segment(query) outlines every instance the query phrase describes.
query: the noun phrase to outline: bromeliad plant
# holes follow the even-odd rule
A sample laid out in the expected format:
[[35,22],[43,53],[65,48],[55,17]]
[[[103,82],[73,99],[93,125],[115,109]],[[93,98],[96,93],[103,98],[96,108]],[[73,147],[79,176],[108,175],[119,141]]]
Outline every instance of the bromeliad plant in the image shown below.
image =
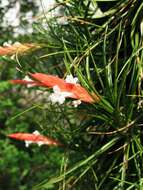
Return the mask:
[[[61,112],[61,117],[57,120],[56,125],[62,118],[65,123],[63,127],[56,126],[56,133],[60,130],[64,147],[63,151],[66,153],[61,166],[61,172],[59,176],[47,179],[32,189],[47,189],[51,187],[56,190],[59,184],[59,189],[82,189],[99,190],[104,189],[108,190],[143,189],[142,157],[143,151],[142,121],[143,123],[142,90],[142,83],[143,49],[142,45],[143,35],[142,22],[143,2],[135,0],[113,1],[115,3],[90,0],[84,1],[75,1],[57,1],[57,6],[61,6],[64,11],[64,22],[59,23],[59,16],[56,23],[53,18],[48,21],[48,31],[43,30],[39,35],[46,39],[48,38],[50,44],[47,48],[48,53],[44,54],[38,58],[43,62],[51,56],[56,63],[59,61],[58,65],[53,65],[52,73],[68,76],[65,80],[53,75],[34,72],[29,72],[30,79],[16,80],[10,82],[17,84],[23,84],[33,88],[39,87],[43,90],[53,88],[54,93],[49,95],[49,99],[55,103],[56,110],[51,110],[55,114]],[[76,104],[77,108],[70,107],[69,102],[63,104],[66,98],[72,98],[78,100]],[[72,73],[77,76],[81,84],[76,84],[77,79],[72,78],[72,83],[69,79]],[[27,139],[24,135],[22,140],[29,140],[29,134]],[[44,67],[49,71],[49,65]],[[48,130],[45,124],[44,131]],[[17,136],[9,135],[11,137]]]

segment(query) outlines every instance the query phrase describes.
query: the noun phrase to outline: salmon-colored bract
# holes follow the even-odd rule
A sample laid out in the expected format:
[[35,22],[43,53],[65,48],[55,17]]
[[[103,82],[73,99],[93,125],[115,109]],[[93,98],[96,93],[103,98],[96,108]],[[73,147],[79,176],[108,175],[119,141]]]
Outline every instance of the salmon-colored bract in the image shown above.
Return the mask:
[[27,43],[23,44],[22,44],[18,42],[19,43],[17,43],[10,45],[4,46],[0,46],[0,56],[8,55],[12,55],[16,53],[17,53],[21,54],[33,48],[38,48],[41,46],[34,44]]
[[62,144],[56,140],[53,139],[39,134],[23,133],[19,132],[17,133],[13,133],[8,135],[8,137],[19,140],[26,141],[31,141],[32,143],[36,143],[38,144],[40,142],[46,145],[56,145],[61,146]]
[[32,84],[36,86],[42,86],[50,88],[56,86],[60,89],[61,92],[69,92],[69,96],[66,97],[77,99],[80,100],[84,102],[91,103],[97,102],[99,101],[99,97],[95,94],[94,95],[94,99],[88,92],[88,91],[79,84],[74,84],[66,82],[65,80],[60,78],[56,76],[43,74],[44,73],[33,73],[35,74],[30,73],[30,75],[33,79],[33,81],[19,80],[11,80],[12,83],[23,84]]

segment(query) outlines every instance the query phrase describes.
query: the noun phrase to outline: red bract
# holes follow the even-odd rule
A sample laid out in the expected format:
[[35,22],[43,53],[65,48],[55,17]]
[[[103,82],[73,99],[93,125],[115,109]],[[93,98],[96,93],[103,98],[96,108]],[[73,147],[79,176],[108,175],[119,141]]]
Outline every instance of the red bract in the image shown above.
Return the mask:
[[90,96],[88,92],[82,87],[78,84],[76,84],[76,86],[75,84],[71,90],[71,92],[75,95],[76,99],[78,99],[85,102],[92,103],[96,101],[96,103],[99,99],[96,95],[94,100],[92,97],[93,96]]
[[48,87],[52,87],[56,85],[59,85],[57,86],[61,89],[65,88],[65,81],[62,79],[56,76],[43,74],[44,73],[37,73],[33,74],[30,74],[30,76],[43,84]]
[[21,84],[35,86],[45,86],[45,85],[41,83],[36,81],[32,81],[24,80],[17,79],[15,80],[10,80],[11,83],[16,84]]
[[61,92],[69,92],[73,94],[74,95],[70,96],[71,98],[80,99],[82,101],[90,103],[99,101],[99,99],[95,94],[94,96],[94,100],[89,94],[86,89],[84,89],[81,85],[77,84],[68,83],[64,80],[58,77],[50,75],[48,75],[40,73],[36,73],[34,74],[30,74],[31,76],[32,77],[42,83],[46,86],[48,87],[52,87],[57,85],[60,88]]
[[12,83],[27,84],[33,84],[35,86],[43,86],[51,88],[51,87],[58,86],[61,92],[68,92],[71,94],[68,97],[76,99],[78,99],[84,102],[91,103],[97,102],[99,101],[99,97],[95,94],[94,95],[94,99],[88,92],[88,91],[79,84],[77,84],[69,83],[62,79],[56,76],[43,74],[44,73],[37,73],[33,74],[30,74],[31,77],[37,81],[16,80],[11,80]]
[[31,141],[33,143],[38,143],[36,144],[40,143],[48,145],[55,145],[62,146],[62,144],[56,140],[53,139],[42,135],[27,133],[19,133],[21,132],[17,133],[9,134],[8,137],[19,140],[26,141]]

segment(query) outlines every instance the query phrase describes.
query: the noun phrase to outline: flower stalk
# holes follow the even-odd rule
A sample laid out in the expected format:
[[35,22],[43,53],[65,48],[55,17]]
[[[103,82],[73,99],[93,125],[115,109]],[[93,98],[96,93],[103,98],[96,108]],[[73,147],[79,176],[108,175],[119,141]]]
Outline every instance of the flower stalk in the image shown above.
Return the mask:
[[4,46],[0,46],[0,56],[4,56],[16,54],[17,53],[22,54],[32,49],[36,49],[40,47],[39,45],[34,44],[30,43],[26,43],[22,44],[18,42],[15,43],[11,45],[12,44],[8,44]]

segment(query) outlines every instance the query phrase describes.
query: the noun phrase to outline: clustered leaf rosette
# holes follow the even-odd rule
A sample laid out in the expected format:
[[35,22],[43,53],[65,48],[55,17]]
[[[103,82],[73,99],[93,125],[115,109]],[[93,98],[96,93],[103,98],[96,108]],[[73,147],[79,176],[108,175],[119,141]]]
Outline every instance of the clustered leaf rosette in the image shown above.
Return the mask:
[[33,86],[40,86],[49,88],[53,88],[54,93],[50,95],[49,99],[54,103],[58,102],[58,103],[62,104],[64,102],[65,98],[70,98],[80,100],[81,102],[92,103],[98,102],[100,100],[98,96],[95,93],[92,97],[88,92],[88,91],[79,84],[77,82],[77,77],[73,78],[72,75],[68,75],[66,79],[65,80],[58,77],[57,76],[49,75],[41,73],[33,73],[35,74],[30,73],[29,76],[33,79],[13,80],[9,81],[14,84],[21,84]]

